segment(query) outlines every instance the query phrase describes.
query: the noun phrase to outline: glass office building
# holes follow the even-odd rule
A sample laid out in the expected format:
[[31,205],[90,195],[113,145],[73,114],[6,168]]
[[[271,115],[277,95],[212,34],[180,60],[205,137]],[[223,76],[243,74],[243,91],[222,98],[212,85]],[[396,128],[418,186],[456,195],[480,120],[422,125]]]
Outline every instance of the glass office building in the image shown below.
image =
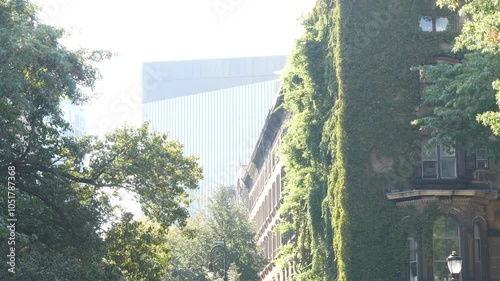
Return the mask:
[[143,120],[150,121],[152,130],[169,134],[169,139],[177,140],[184,145],[185,155],[195,155],[200,158],[199,162],[203,169],[204,178],[200,183],[200,189],[193,194],[195,201],[191,207],[193,211],[203,208],[212,192],[220,186],[235,185],[239,167],[249,161],[265,120],[276,98],[280,86],[278,78],[286,60],[286,56],[269,56],[267,57],[257,57],[144,63],[143,68],[143,99],[142,104]]

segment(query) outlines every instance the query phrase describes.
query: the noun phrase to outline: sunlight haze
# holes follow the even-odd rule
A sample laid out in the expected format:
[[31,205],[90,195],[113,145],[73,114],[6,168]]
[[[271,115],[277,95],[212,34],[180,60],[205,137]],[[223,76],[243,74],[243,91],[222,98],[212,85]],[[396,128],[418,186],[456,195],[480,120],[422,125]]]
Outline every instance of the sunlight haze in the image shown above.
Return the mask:
[[67,29],[70,35],[62,42],[70,48],[92,48],[109,50],[116,54],[112,59],[99,65],[103,78],[98,84],[96,91],[102,95],[85,107],[87,133],[101,135],[125,124],[138,125],[141,121],[141,80],[142,62],[159,61],[276,55],[288,54],[301,31],[299,18],[310,11],[315,1],[292,1],[278,0],[274,1],[197,0],[170,1],[164,0],[126,1],[69,0],[36,0],[41,9],[40,17],[44,22]]

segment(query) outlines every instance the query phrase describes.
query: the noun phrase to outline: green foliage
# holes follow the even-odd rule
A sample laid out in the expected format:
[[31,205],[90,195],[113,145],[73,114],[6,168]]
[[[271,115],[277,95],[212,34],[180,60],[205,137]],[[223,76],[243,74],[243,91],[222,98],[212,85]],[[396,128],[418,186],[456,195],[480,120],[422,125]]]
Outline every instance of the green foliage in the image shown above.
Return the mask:
[[[407,166],[411,172],[414,167],[410,156],[417,148],[413,142],[418,136],[409,125],[414,115],[414,105],[419,93],[416,74],[410,71],[410,66],[424,63],[433,56],[444,55],[440,45],[452,39],[454,27],[450,26],[447,32],[421,32],[418,24],[421,16],[447,16],[451,24],[455,21],[449,11],[433,9],[432,1],[407,2],[378,0],[374,1],[336,2],[339,6],[339,32],[334,59],[337,65],[340,103],[339,115],[335,125],[339,129],[334,132],[337,141],[337,161],[332,169],[330,189],[331,198],[330,205],[333,211],[334,242],[339,268],[339,280],[395,280],[401,269],[401,262],[405,260],[404,250],[406,235],[401,223],[401,212],[383,195],[388,188],[407,188],[412,173],[403,173],[398,169]],[[401,174],[400,182],[388,182],[387,174]],[[383,169],[377,168],[378,159],[387,159],[388,165]]]
[[209,219],[207,222],[207,227],[217,241],[224,241],[226,247],[228,252],[228,265],[233,263],[237,266],[241,281],[249,281],[258,280],[258,273],[265,264],[265,260],[260,256],[258,249],[253,225],[250,223],[248,211],[245,206],[240,204],[229,196],[226,188],[222,187],[210,198],[209,205]]
[[[182,145],[176,142],[168,142],[165,136],[147,133],[147,124],[138,129],[124,128],[108,135],[102,140],[92,137],[77,139],[64,136],[63,132],[70,128],[61,111],[60,103],[64,98],[77,105],[85,102],[91,97],[84,94],[85,87],[92,89],[100,75],[94,64],[111,57],[109,52],[93,50],[69,50],[59,44],[59,40],[64,36],[64,31],[41,23],[37,20],[36,9],[29,1],[21,0],[0,1],[0,132],[0,180],[2,186],[7,187],[8,167],[15,167],[14,181],[16,188],[16,273],[8,277],[18,280],[120,280],[121,276],[116,267],[104,262],[106,251],[103,239],[104,227],[114,219],[114,208],[110,203],[108,190],[126,189],[136,195],[146,215],[162,224],[166,228],[175,223],[182,224],[188,215],[184,207],[186,200],[186,189],[194,189],[202,175],[195,158],[182,156]],[[0,240],[5,241],[11,233],[6,231],[7,217],[7,196],[0,196]],[[6,253],[8,244],[0,242],[0,252]],[[7,272],[7,263],[1,263],[0,268],[2,275]]]
[[[224,241],[228,254],[226,266],[232,265],[231,271],[234,278],[237,274],[240,281],[249,281],[258,280],[258,273],[266,263],[260,255],[255,238],[254,228],[248,218],[248,210],[229,196],[226,188],[221,187],[214,194],[210,200],[207,214],[200,214],[196,217],[189,220],[184,228],[170,230],[167,241],[172,257],[169,263],[169,274],[167,280],[204,280],[209,278],[205,275],[206,265],[209,259],[209,254],[214,241]],[[222,268],[221,261],[214,259],[214,266],[215,272]]]
[[231,263],[228,270],[228,280],[231,281],[241,281],[240,277],[241,275],[242,274],[238,272],[238,269],[235,263]]
[[182,228],[173,228],[169,230],[167,238],[167,246],[171,253],[171,257],[168,263],[168,274],[166,280],[175,281],[207,280],[205,269],[208,261],[208,254],[213,241],[215,240],[212,234],[207,227],[206,223],[209,218],[202,214],[200,214],[195,217],[187,220],[187,224]]
[[500,56],[493,54],[474,52],[476,53],[467,54],[461,63],[453,65],[443,64],[422,67],[424,75],[428,80],[434,83],[424,90],[423,104],[433,108],[432,114],[420,118],[414,124],[420,125],[421,129],[431,131],[433,140],[446,144],[455,143],[470,151],[486,146],[492,155],[500,156],[500,147],[495,139],[491,138],[493,133],[491,129],[480,124],[476,119],[479,114],[489,111],[493,111],[496,107],[495,98],[495,91],[491,85],[500,73]]
[[136,195],[145,215],[156,220],[164,227],[168,227],[175,223],[184,224],[189,212],[184,206],[189,204],[187,190],[198,188],[198,181],[201,177],[201,169],[197,164],[197,157],[184,157],[181,144],[175,141],[167,141],[167,134],[148,133],[148,124],[144,123],[140,128],[133,128],[125,127],[107,135],[102,141],[93,138],[84,149],[89,151],[89,168],[84,171],[82,177],[92,185],[101,188],[106,187],[114,189],[123,188]]
[[166,231],[159,224],[147,219],[138,220],[134,220],[132,213],[125,213],[120,222],[114,223],[106,234],[105,240],[107,253],[106,258],[109,263],[116,266],[121,273],[129,280],[140,281],[148,281],[165,280],[166,272],[166,264],[168,260],[168,253],[166,241]]
[[[487,111],[482,113],[477,116],[477,121],[481,122],[483,125],[488,126],[492,129],[491,130],[496,136],[500,136],[500,110],[496,110],[498,111]],[[500,80],[495,80],[492,84],[493,89],[497,91],[496,94],[496,104],[500,106]]]
[[456,51],[465,49],[470,50],[478,50],[495,53],[500,52],[500,2],[488,0],[480,0],[466,1],[464,2],[456,0],[438,0],[437,3],[442,7],[446,6],[453,10],[458,10],[459,14],[464,17],[465,21],[460,34],[456,39],[456,43],[454,49]]
[[[406,239],[409,234],[404,221],[420,221],[418,214],[405,219],[405,213],[384,197],[387,189],[408,187],[415,168],[415,157],[418,153],[418,134],[410,124],[415,119],[414,106],[419,96],[417,75],[409,67],[427,63],[432,57],[446,55],[443,44],[451,41],[455,34],[455,17],[451,11],[436,9],[430,1],[407,2],[380,0],[339,1],[321,1],[305,21],[305,34],[298,42],[290,59],[283,86],[286,107],[292,114],[283,144],[286,170],[285,196],[282,212],[292,218],[280,226],[281,231],[295,230],[296,240],[282,248],[282,264],[293,262],[296,266],[296,280],[396,280],[406,261]],[[446,32],[422,32],[418,24],[421,16],[447,16],[450,24]]]
[[[447,6],[453,10],[457,10],[464,20],[461,33],[456,39],[454,51],[478,51],[470,56],[468,60],[463,62],[464,66],[456,67],[450,66],[446,67],[442,66],[432,71],[436,80],[441,78],[441,85],[445,84],[445,78],[452,89],[456,89],[455,96],[441,96],[441,100],[453,106],[457,100],[456,95],[464,95],[463,100],[471,97],[478,88],[484,90],[481,97],[486,99],[485,105],[481,106],[474,104],[467,113],[463,114],[460,119],[468,118],[470,123],[466,127],[479,129],[476,121],[489,128],[496,136],[500,136],[500,72],[498,67],[494,68],[484,65],[489,69],[481,69],[476,67],[482,62],[492,61],[495,66],[500,59],[500,5],[499,1],[481,0],[467,1],[461,5],[458,0],[438,0],[440,6]],[[447,76],[454,68],[460,71],[456,78]],[[434,122],[433,126],[440,130],[446,129],[445,124]],[[460,128],[461,132],[473,134],[477,131]],[[467,73],[473,75],[467,79],[463,77]],[[496,94],[496,106],[492,101]],[[473,83],[475,78],[479,79],[477,83]],[[475,112],[475,116],[470,115],[471,111]],[[446,93],[452,93],[447,88]],[[464,92],[465,88],[471,92]],[[473,146],[468,142],[467,146]],[[436,94],[432,92],[429,96]]]
[[288,130],[283,142],[283,150],[287,174],[286,178],[284,203],[280,211],[292,217],[292,221],[281,223],[280,232],[292,230],[296,233],[296,240],[282,249],[279,263],[285,265],[295,262],[298,280],[334,280],[335,274],[324,274],[324,272],[335,272],[332,243],[331,219],[330,210],[322,203],[326,197],[328,181],[327,174],[331,164],[330,143],[330,123],[327,123],[333,112],[332,108],[337,98],[335,75],[332,56],[334,38],[332,33],[333,17],[328,13],[334,6],[328,1],[323,1],[304,21],[305,34],[297,42],[288,63],[283,89],[285,101],[285,108],[291,112],[292,116],[288,124]]
[[423,257],[425,262],[432,262],[433,254],[432,236],[433,234],[433,224],[438,214],[438,207],[436,203],[429,203],[424,209],[419,211],[413,206],[404,207],[401,211],[402,233],[406,233],[406,237],[410,237],[414,238],[419,246],[418,250]]

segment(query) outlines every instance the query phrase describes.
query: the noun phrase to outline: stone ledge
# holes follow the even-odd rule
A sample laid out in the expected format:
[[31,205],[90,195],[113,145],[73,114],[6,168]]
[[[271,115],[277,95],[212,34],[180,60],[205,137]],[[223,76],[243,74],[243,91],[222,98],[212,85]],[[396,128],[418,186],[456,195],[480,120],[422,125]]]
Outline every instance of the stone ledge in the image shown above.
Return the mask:
[[425,197],[470,197],[482,199],[494,200],[499,198],[498,190],[409,190],[407,191],[392,192],[385,194],[389,200],[399,201],[403,201],[412,200]]

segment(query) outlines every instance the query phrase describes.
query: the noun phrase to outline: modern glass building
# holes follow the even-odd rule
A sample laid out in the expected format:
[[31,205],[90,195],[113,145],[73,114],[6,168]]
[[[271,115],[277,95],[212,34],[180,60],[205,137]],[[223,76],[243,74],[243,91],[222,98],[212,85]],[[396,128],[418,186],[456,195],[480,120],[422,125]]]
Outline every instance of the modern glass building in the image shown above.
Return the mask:
[[191,208],[195,211],[204,207],[210,195],[217,187],[234,185],[239,167],[249,161],[265,120],[276,98],[279,88],[279,71],[285,66],[286,56],[270,56],[266,57],[256,57],[143,63],[143,120],[150,121],[153,130],[169,134],[169,139],[177,140],[184,145],[185,155],[195,155],[200,158],[199,162],[203,169],[204,178],[200,183],[200,189],[193,194],[195,201]]

